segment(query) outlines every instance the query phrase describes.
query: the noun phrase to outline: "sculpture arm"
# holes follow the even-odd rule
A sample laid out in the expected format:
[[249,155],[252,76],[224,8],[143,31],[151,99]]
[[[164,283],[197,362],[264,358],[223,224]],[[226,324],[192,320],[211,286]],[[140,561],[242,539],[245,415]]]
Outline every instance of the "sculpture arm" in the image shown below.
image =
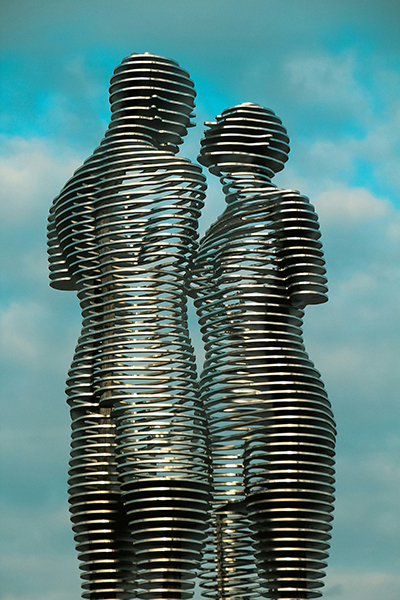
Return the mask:
[[307,305],[323,303],[327,301],[326,273],[319,228],[318,217],[314,208],[307,198],[291,190],[280,192],[280,199],[275,217],[275,224],[277,236],[278,254],[278,263],[286,282],[288,292],[292,305],[298,308],[303,308]]
[[66,261],[59,243],[55,222],[55,201],[50,209],[48,220],[47,233],[47,246],[50,286],[55,289],[62,290],[75,290],[76,288],[74,283]]
[[99,148],[91,155],[67,182],[53,202],[49,212],[47,232],[48,259],[50,274],[50,287],[61,290],[78,290],[77,276],[80,266],[80,261],[88,259],[88,251],[93,250],[93,210],[92,206],[97,178],[97,171],[101,163]]

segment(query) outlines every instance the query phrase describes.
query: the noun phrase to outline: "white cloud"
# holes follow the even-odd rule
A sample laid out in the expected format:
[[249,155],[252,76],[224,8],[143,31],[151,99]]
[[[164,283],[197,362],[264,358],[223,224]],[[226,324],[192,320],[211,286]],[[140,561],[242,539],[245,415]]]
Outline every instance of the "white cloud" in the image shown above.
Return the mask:
[[[29,503],[28,498],[25,505],[3,507],[2,512],[2,533],[1,546],[7,546],[11,555],[21,550],[34,555],[35,545],[41,546],[41,551],[48,547],[50,555],[52,539],[60,535],[66,535],[66,542],[63,549],[72,547],[70,537],[72,537],[69,519],[68,504],[65,495],[65,502],[55,501],[54,497],[46,502],[38,506],[33,506]],[[25,536],[26,538],[24,548],[20,548],[18,541]]]
[[[56,571],[58,584],[54,582],[54,588],[49,591],[32,592],[32,590],[19,594],[11,593],[6,593],[2,598],[2,600],[76,600],[80,595],[79,587],[73,590],[71,588],[71,584],[68,585],[68,589],[62,590],[59,589],[60,581],[60,576],[69,577],[68,568],[73,560],[63,561],[55,558],[52,565],[56,565],[60,568]],[[49,575],[54,573],[49,568],[47,572],[41,575],[48,579]],[[29,569],[24,570],[24,577],[28,577]],[[19,562],[23,557],[18,557]],[[40,564],[42,564],[42,559],[40,558]]]
[[42,246],[33,248],[28,252],[24,252],[20,257],[20,270],[19,268],[20,277],[26,280],[33,279],[43,282],[47,282],[49,274],[46,249],[42,243]]
[[367,571],[328,569],[328,575],[325,588],[324,597],[341,600],[377,600],[377,598],[381,598],[385,600],[398,600],[398,596],[400,587],[400,575],[392,573],[388,573],[380,571]]
[[[316,366],[320,371],[329,391],[341,405],[340,409],[346,411],[345,403],[351,399],[349,407],[353,412],[352,419],[358,411],[363,418],[371,418],[370,426],[373,427],[372,415],[380,402],[386,411],[379,415],[389,425],[399,421],[400,415],[397,409],[390,422],[389,411],[398,406],[398,391],[400,384],[400,374],[398,369],[400,317],[391,300],[385,302],[380,300],[380,295],[366,293],[355,296],[350,292],[336,298],[334,290],[330,304],[321,315],[315,310],[305,318],[305,332],[306,346],[312,360],[316,360]],[[389,293],[386,285],[381,291],[382,296]]]
[[40,304],[32,301],[24,303],[13,302],[0,316],[0,331],[1,345],[0,350],[4,357],[18,357],[23,363],[27,360],[38,359],[41,353],[41,344],[43,335],[41,331],[41,325],[46,317],[44,309]]
[[338,173],[351,176],[353,170],[354,154],[354,140],[345,140],[333,141],[329,139],[321,139],[311,143],[303,144],[301,148],[301,153],[304,161],[306,155],[309,166],[314,169],[316,173],[319,172],[324,174],[324,179],[330,176],[338,175]]
[[26,224],[38,213],[45,213],[51,203],[52,197],[56,195],[62,186],[82,161],[75,153],[66,148],[60,149],[50,142],[37,138],[26,139],[18,137],[3,140],[0,164],[1,195],[0,200],[0,217],[2,222],[8,224]]
[[[315,193],[326,192],[325,197],[332,187],[358,188],[358,196],[375,217],[378,205],[365,195],[361,198],[361,189],[365,188],[379,200],[389,196],[393,204],[399,204],[398,190],[400,183],[400,112],[398,100],[400,93],[400,77],[398,72],[376,57],[367,63],[361,59],[360,50],[350,50],[344,55],[317,54],[293,57],[282,67],[283,77],[288,86],[288,90],[300,103],[297,116],[300,128],[293,140],[293,148],[289,165],[282,178],[287,186],[299,185],[296,181],[306,184],[300,188],[305,194],[310,193],[315,200]],[[354,193],[350,206],[357,209]],[[384,208],[381,201],[380,210]]]
[[373,292],[377,286],[377,281],[375,277],[370,273],[364,272],[356,272],[348,279],[340,284],[340,290],[345,293],[350,294],[360,294],[362,295]]
[[356,60],[352,53],[342,56],[323,55],[303,56],[297,56],[289,60],[284,67],[285,73],[297,99],[313,104],[323,104],[335,110],[340,108],[346,115],[351,112],[368,112],[368,101],[362,88],[357,82],[354,76]]
[[[338,501],[338,516],[343,524],[349,527],[356,527],[364,521],[364,529],[389,538],[397,537],[400,532],[400,515],[398,509],[398,499],[400,492],[400,468],[398,459],[399,449],[393,450],[393,444],[382,440],[379,445],[372,444],[362,452],[355,450],[351,456],[341,454],[338,460],[337,468],[342,496]],[[354,502],[354,495],[363,496],[362,503]],[[385,526],[390,515],[391,529]],[[399,442],[400,437],[396,436]]]
[[[45,553],[39,552],[35,554],[20,553],[16,554],[7,553],[0,563],[3,573],[7,573],[7,579],[4,583],[4,595],[1,596],[2,600],[75,600],[80,597],[79,582],[79,575],[75,555],[66,556],[59,553],[53,554],[50,546]],[[22,582],[29,581],[29,587]]]
[[27,498],[25,504],[3,505],[1,513],[0,570],[2,576],[1,599],[18,600],[37,600],[44,598],[51,600],[72,600],[72,593],[75,593],[75,598],[79,597],[79,580],[78,567],[69,517],[67,499],[61,502],[57,494],[38,506],[32,506]]
[[[364,140],[359,143],[359,152],[365,160],[370,160],[373,164],[374,174],[382,184],[394,186],[394,190],[398,191],[400,184],[399,162],[400,148],[400,110],[397,106],[396,109],[384,115],[384,121],[378,121],[369,130]],[[397,91],[397,99],[400,93],[400,84]]]
[[[14,243],[11,245],[5,235],[0,245],[0,251],[2,255],[2,260],[1,269],[4,279],[14,284],[24,286],[25,290],[25,298],[31,293],[32,285],[38,284],[42,290],[46,287],[49,280],[48,264],[44,234],[44,230],[45,224],[43,224],[41,236],[37,235],[38,240],[28,241],[23,239],[19,245],[14,237]],[[31,289],[28,293],[28,285]]]
[[43,418],[44,427],[40,430],[32,424],[21,422],[21,428],[7,428],[3,426],[0,432],[0,443],[1,455],[5,461],[10,463],[14,461],[18,467],[15,475],[29,472],[33,474],[39,463],[43,476],[52,467],[58,468],[59,464],[63,462],[66,458],[65,451],[65,441],[69,435],[69,424],[67,421],[65,426],[54,426],[47,422],[44,415]]
[[[67,317],[62,323],[59,321],[60,315],[53,311],[47,303],[30,299],[10,303],[0,314],[0,355],[4,363],[11,363],[43,369],[47,369],[49,373],[60,368],[66,371],[71,357],[74,342],[72,337],[77,337],[79,325],[79,319],[71,325]],[[71,317],[70,311],[67,316]]]
[[328,188],[315,197],[315,203],[318,207],[318,211],[325,223],[329,225],[333,223],[345,226],[359,226],[368,222],[384,217],[388,217],[394,214],[394,210],[389,200],[375,197],[368,189],[360,187],[354,188],[348,187],[340,183],[333,184],[333,181]]

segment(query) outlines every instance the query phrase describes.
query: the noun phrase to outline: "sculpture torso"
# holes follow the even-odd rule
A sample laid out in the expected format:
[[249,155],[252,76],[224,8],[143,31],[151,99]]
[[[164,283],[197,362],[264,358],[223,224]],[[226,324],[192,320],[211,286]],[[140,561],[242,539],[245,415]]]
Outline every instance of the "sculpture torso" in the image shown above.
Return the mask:
[[[203,201],[205,184],[200,167],[166,152],[126,136],[116,140],[110,135],[76,173],[55,200],[53,212],[55,236],[71,282],[77,288],[82,307],[86,338],[90,333],[93,349],[93,394],[100,406],[122,407],[126,396],[132,402],[132,394],[142,406],[137,408],[145,421],[150,435],[149,412],[153,417],[158,397],[161,406],[173,406],[183,402],[182,415],[173,421],[186,420],[189,412],[201,418],[196,390],[196,380],[193,353],[182,316],[185,306],[186,274],[195,244],[197,221]],[[143,459],[139,471],[150,476],[153,469]],[[57,269],[53,285],[65,280],[66,272]],[[72,406],[77,398],[71,393],[69,401]]]
[[217,474],[216,499],[226,501],[236,495],[243,500],[243,455],[246,437],[265,425],[264,418],[260,422],[257,413],[266,411],[266,402],[274,403],[281,388],[284,392],[289,380],[296,376],[296,389],[315,390],[323,398],[327,398],[320,377],[305,352],[302,339],[302,310],[295,306],[301,302],[326,301],[326,283],[317,216],[308,199],[291,190],[279,190],[273,184],[247,183],[229,195],[229,203],[225,211],[203,238],[195,265],[192,285],[196,294],[198,311],[206,348],[206,357],[201,384],[210,422],[210,433],[217,445],[222,445],[235,438],[232,455],[227,461],[231,466],[229,475]]
[[82,289],[96,278],[103,278],[97,285],[108,282],[104,277],[112,273],[116,275],[127,265],[123,261],[128,259],[131,267],[140,267],[146,264],[147,270],[157,272],[161,265],[179,278],[184,276],[195,245],[197,222],[203,202],[205,185],[201,169],[188,161],[127,136],[117,140],[109,136],[102,143],[65,186],[59,196],[54,200],[50,215],[49,243],[52,253],[50,257],[51,285],[59,289]]

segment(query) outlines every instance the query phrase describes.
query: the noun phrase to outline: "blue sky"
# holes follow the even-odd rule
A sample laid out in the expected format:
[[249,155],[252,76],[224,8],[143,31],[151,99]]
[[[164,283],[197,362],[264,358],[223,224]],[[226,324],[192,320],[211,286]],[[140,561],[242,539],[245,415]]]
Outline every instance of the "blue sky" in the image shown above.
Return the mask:
[[[45,247],[45,226],[49,204],[73,171],[93,151],[108,124],[108,83],[113,69],[128,53],[148,51],[175,59],[189,71],[197,86],[197,127],[191,131],[180,153],[195,160],[204,122],[237,102],[252,101],[273,109],[288,128],[292,148],[288,165],[275,179],[280,186],[294,188],[309,196],[320,217],[329,278],[329,303],[306,309],[305,338],[308,351],[322,375],[332,402],[338,426],[336,516],[325,594],[328,600],[397,600],[400,587],[400,296],[400,5],[397,1],[347,0],[67,0],[58,3],[41,0],[3,0],[0,6],[1,99],[0,132],[1,293],[0,304],[1,412],[1,471],[0,600],[74,600],[79,597],[79,576],[66,504],[66,476],[69,448],[69,417],[64,396],[64,381],[80,326],[78,303],[73,293],[52,291],[48,286]],[[202,232],[224,208],[218,180],[210,179],[207,203],[201,222]],[[198,332],[192,331],[199,349]]]

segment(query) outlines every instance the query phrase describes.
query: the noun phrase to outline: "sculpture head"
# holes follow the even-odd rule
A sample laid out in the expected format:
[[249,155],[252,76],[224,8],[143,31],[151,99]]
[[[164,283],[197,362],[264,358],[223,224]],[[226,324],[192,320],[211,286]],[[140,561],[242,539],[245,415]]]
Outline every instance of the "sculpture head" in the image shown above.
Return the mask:
[[280,119],[270,110],[253,103],[243,103],[227,109],[217,116],[215,122],[205,123],[209,128],[201,142],[201,149],[198,160],[202,165],[207,166],[211,173],[219,176],[243,170],[265,173],[270,179],[276,173],[283,169],[290,150],[287,132]]
[[187,133],[187,128],[194,125],[190,120],[193,115],[194,101],[195,96],[194,85],[187,71],[179,67],[178,62],[148,53],[140,54],[133,53],[122,61],[115,69],[110,82],[110,100],[112,116],[110,128],[132,131],[150,137],[155,146],[165,148],[174,153],[178,152],[178,145],[182,143],[182,139]]

